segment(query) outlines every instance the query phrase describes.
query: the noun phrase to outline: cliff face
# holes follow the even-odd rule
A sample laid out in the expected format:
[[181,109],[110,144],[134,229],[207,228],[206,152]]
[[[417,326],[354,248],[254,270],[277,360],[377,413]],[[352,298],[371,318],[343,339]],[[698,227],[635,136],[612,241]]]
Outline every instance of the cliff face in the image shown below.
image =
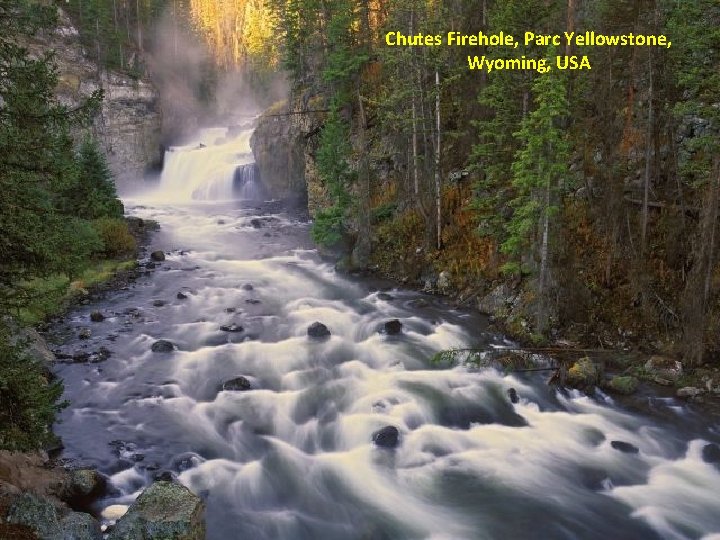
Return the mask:
[[162,156],[160,139],[161,131],[161,116],[158,93],[148,80],[135,80],[123,74],[101,71],[96,64],[87,58],[80,44],[78,32],[66,14],[60,11],[57,26],[53,32],[38,36],[27,48],[39,55],[54,49],[59,79],[57,94],[61,102],[70,107],[77,106],[96,89],[103,88],[105,96],[101,111],[94,122],[93,131],[103,147],[119,189],[141,181],[148,169],[160,167]]
[[263,183],[273,197],[290,199],[303,204],[306,200],[311,216],[318,207],[323,206],[321,202],[324,194],[317,181],[314,152],[316,144],[316,137],[322,125],[322,119],[318,113],[295,113],[308,109],[302,106],[301,100],[279,102],[263,113],[251,138],[250,143]]

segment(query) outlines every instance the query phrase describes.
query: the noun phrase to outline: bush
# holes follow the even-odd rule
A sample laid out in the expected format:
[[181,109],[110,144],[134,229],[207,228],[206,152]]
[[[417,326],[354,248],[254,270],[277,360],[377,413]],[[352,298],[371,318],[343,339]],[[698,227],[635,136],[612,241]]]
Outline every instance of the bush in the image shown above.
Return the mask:
[[131,234],[125,220],[116,218],[100,218],[92,222],[93,227],[97,232],[101,239],[104,247],[102,253],[105,257],[116,258],[130,256],[135,252],[137,245],[135,239]]
[[63,388],[59,381],[48,381],[44,368],[38,361],[30,358],[25,351],[26,343],[13,343],[10,329],[5,321],[0,321],[0,449],[14,451],[27,451],[37,449],[55,441],[55,437],[50,428],[55,419],[57,413],[64,405],[57,402],[62,394]]
[[54,270],[66,273],[72,281],[88,264],[93,254],[100,252],[103,248],[103,243],[101,237],[88,221],[81,219],[57,216],[55,220],[56,224],[54,229],[56,236],[53,243],[57,260]]

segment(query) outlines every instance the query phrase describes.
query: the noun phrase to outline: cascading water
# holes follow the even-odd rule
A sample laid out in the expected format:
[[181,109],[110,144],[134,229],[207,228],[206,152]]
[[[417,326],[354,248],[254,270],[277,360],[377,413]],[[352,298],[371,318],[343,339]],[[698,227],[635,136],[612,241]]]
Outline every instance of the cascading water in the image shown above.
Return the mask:
[[179,203],[231,200],[236,198],[256,200],[263,196],[262,188],[249,144],[252,129],[237,130],[226,127],[204,129],[190,143],[180,146],[174,146],[166,150],[158,195],[168,202]]
[[[485,330],[485,321],[476,314],[453,310],[430,297],[418,305],[418,293],[398,289],[381,293],[369,283],[348,280],[322,261],[309,240],[307,224],[283,212],[277,203],[207,202],[215,198],[233,198],[233,183],[248,191],[257,181],[247,149],[248,131],[230,138],[226,129],[205,130],[195,143],[169,151],[159,195],[126,202],[132,213],[161,222],[153,247],[167,251],[166,262],[146,266],[136,283],[102,304],[88,305],[75,312],[58,332],[76,336],[92,311],[103,310],[106,319],[93,325],[91,339],[69,338],[59,351],[90,362],[69,362],[58,367],[70,404],[56,428],[65,446],[65,457],[108,474],[115,491],[102,505],[129,505],[156,475],[166,470],[207,500],[208,539],[298,540],[663,539],[682,540],[717,539],[720,532],[720,470],[702,457],[707,444],[720,442],[720,428],[673,399],[645,398],[641,412],[632,412],[606,400],[556,391],[537,373],[514,374],[460,367],[442,369],[429,361],[435,352],[452,347],[498,347],[508,343]],[[399,429],[399,446],[393,450],[374,446],[371,435],[386,425]],[[308,338],[307,327],[316,320],[325,323],[333,334],[322,342]],[[223,389],[223,382],[243,376],[251,387],[244,391]],[[402,321],[402,332],[396,336],[377,331],[393,318]],[[158,339],[171,340],[175,351],[155,354],[150,347]],[[617,450],[615,440],[633,446],[629,454]],[[518,392],[517,404],[507,398],[510,387]]]

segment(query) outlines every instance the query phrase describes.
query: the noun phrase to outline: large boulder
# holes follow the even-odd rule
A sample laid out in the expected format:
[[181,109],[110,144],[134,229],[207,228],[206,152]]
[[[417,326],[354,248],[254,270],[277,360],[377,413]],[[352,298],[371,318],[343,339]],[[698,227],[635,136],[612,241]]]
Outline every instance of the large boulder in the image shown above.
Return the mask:
[[56,507],[48,500],[29,493],[24,493],[12,500],[8,508],[5,521],[10,524],[24,525],[30,528],[37,534],[39,538],[51,540],[60,539],[61,530],[60,521]]
[[77,469],[70,472],[70,476],[68,484],[66,500],[73,508],[85,511],[90,509],[90,505],[96,500],[104,494],[107,488],[107,481],[105,477],[95,469]]
[[679,379],[683,372],[682,363],[671,358],[656,355],[649,358],[645,364],[644,368],[651,378],[660,384],[667,385],[675,382]]
[[[15,530],[9,527],[7,531],[0,531],[0,533],[7,532],[9,536],[2,536],[2,538],[38,538],[42,540],[102,540],[100,525],[93,517],[88,514],[63,510],[50,500],[30,493],[24,493],[15,497],[9,502],[5,518],[6,525],[16,526]],[[20,531],[26,536],[18,536]]]
[[168,353],[173,351],[175,347],[173,343],[169,341],[165,340],[158,340],[152,344],[151,348],[152,352],[157,353]]
[[394,426],[386,426],[372,434],[372,441],[378,446],[384,448],[396,448],[399,444],[399,438],[400,434],[398,429]]
[[401,322],[397,319],[393,319],[388,321],[384,323],[383,328],[385,334],[390,335],[397,335],[401,333],[403,326]]
[[515,300],[516,296],[508,284],[501,284],[486,295],[480,298],[477,305],[479,311],[486,314],[501,317],[509,314],[511,306]]
[[222,390],[229,391],[244,391],[252,389],[252,386],[250,382],[245,376],[240,376],[233,379],[224,382],[222,386]]
[[310,338],[317,339],[325,339],[330,337],[331,333],[326,325],[316,321],[310,325],[307,329],[307,334]]
[[684,387],[676,390],[676,397],[683,399],[689,399],[696,398],[704,393],[703,389],[695,387]]
[[119,520],[109,535],[109,540],[205,540],[204,505],[200,498],[181,484],[159,480],[144,490],[135,502]]
[[625,395],[633,394],[637,389],[639,383],[638,379],[632,376],[615,376],[610,381],[609,386],[609,390],[618,394]]
[[566,382],[569,387],[585,390],[590,390],[596,386],[600,381],[602,374],[601,368],[596,364],[592,362],[589,358],[585,357],[575,362],[570,368],[567,373],[567,377]]
[[166,257],[165,256],[165,252],[157,250],[159,251],[153,251],[150,256],[151,260],[155,262],[161,262],[165,261]]

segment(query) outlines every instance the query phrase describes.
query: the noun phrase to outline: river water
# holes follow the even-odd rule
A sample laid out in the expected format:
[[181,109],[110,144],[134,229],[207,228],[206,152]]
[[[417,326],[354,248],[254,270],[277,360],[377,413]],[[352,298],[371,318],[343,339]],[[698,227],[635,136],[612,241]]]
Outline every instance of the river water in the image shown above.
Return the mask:
[[[92,465],[110,476],[115,491],[101,506],[127,505],[160,473],[169,472],[207,501],[208,539],[297,540],[374,539],[720,539],[720,470],[700,457],[705,443],[720,441],[720,428],[670,399],[648,398],[647,413],[631,412],[604,396],[595,400],[577,393],[560,394],[546,384],[544,374],[507,375],[491,369],[441,368],[429,362],[435,352],[452,347],[500,347],[510,343],[488,332],[482,316],[452,309],[434,297],[419,307],[419,293],[341,276],[317,255],[309,238],[309,224],[277,203],[246,200],[262,191],[252,171],[246,132],[233,134],[221,128],[203,132],[195,142],[169,151],[159,188],[125,201],[130,213],[161,223],[152,245],[167,252],[167,260],[106,300],[74,310],[57,331],[68,335],[59,349],[67,353],[89,352],[89,361],[58,364],[69,405],[56,429],[65,443],[65,457],[79,464]],[[400,431],[400,445],[392,450],[373,445],[372,434],[387,425]],[[333,335],[323,342],[308,338],[307,327],[316,320],[326,324]],[[223,381],[246,376],[252,389],[243,391],[222,390]],[[403,322],[402,334],[392,337],[379,330],[392,318]],[[174,352],[152,352],[151,345],[160,338],[173,342]],[[634,444],[640,453],[623,453],[611,447],[612,440]],[[102,310],[106,320],[90,324],[89,313]],[[76,337],[83,326],[92,329],[90,340]],[[520,401],[511,404],[506,392],[516,388]]]

